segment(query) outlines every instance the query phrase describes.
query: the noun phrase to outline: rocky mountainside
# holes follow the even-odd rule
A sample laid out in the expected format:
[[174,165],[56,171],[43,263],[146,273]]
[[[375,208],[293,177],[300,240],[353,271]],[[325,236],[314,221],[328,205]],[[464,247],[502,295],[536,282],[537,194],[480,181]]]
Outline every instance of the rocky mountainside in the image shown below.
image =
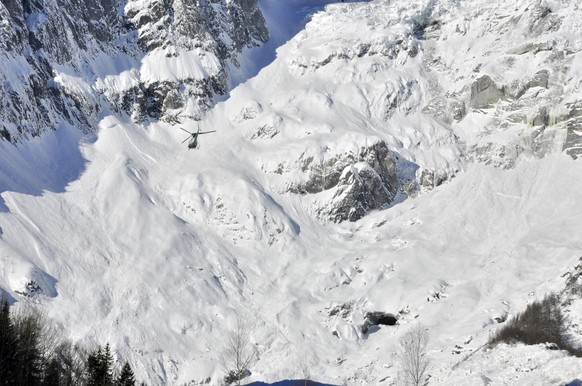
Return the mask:
[[[477,162],[512,169],[519,157],[543,157],[554,152],[563,152],[576,159],[582,151],[580,93],[580,60],[582,51],[578,5],[568,0],[560,2],[527,1],[504,5],[476,3],[475,8],[453,1],[431,1],[408,5],[373,2],[365,6],[344,5],[345,12],[336,11],[318,15],[296,38],[280,50],[280,58],[269,70],[273,74],[259,77],[236,91],[226,105],[217,109],[218,119],[209,121],[208,126],[229,127],[244,132],[248,140],[257,145],[260,161],[256,166],[272,177],[273,189],[305,196],[306,205],[316,214],[334,221],[356,220],[373,210],[388,207],[423,190],[434,188],[458,174],[468,163]],[[364,27],[352,19],[367,20]],[[344,130],[350,133],[351,138],[343,137]],[[229,122],[221,118],[230,114]]]
[[[568,384],[579,377],[580,359],[544,346],[503,345],[489,349],[487,339],[528,304],[552,291],[562,293],[571,341],[581,342],[580,309],[581,206],[582,7],[572,0],[519,0],[511,2],[480,0],[374,0],[370,2],[291,0],[279,9],[280,0],[259,0],[259,7],[268,18],[262,21],[255,2],[206,0],[194,3],[159,1],[118,3],[108,22],[94,23],[90,13],[104,14],[105,6],[55,9],[45,3],[2,3],[2,13],[18,21],[2,23],[1,75],[5,96],[0,112],[6,140],[0,142],[0,290],[20,309],[33,304],[80,345],[110,342],[115,358],[130,361],[139,378],[158,385],[222,384],[227,367],[223,362],[227,334],[244,318],[259,359],[250,367],[249,381],[276,381],[311,376],[328,384],[398,384],[402,336],[419,322],[429,333],[430,385]],[[265,24],[285,31],[285,21],[300,27],[312,10],[318,10],[302,30],[276,50],[275,60],[215,104],[212,96],[226,91],[227,68],[252,61],[260,49],[243,49],[266,40]],[[200,149],[188,150],[176,122],[217,132],[199,138]]]
[[66,123],[85,131],[96,130],[100,113],[106,108],[131,115],[136,122],[149,118],[178,121],[185,116],[200,118],[213,104],[213,96],[227,93],[228,75],[226,69],[228,63],[236,64],[237,56],[244,48],[258,45],[269,39],[266,24],[255,0],[224,0],[199,2],[194,0],[152,1],[21,1],[4,0],[0,4],[0,60],[3,70],[0,74],[0,92],[5,96],[0,107],[0,132],[5,140],[16,143]]
[[[477,159],[503,166],[511,166],[522,152],[541,157],[554,149],[563,151],[575,158],[579,156],[582,145],[579,133],[582,128],[580,118],[579,77],[582,43],[577,36],[581,26],[576,16],[580,11],[578,3],[569,1],[548,2],[535,1],[519,3],[509,7],[484,6],[466,14],[467,10],[460,7],[452,10],[441,2],[437,4],[420,32],[426,41],[424,61],[431,73],[442,74],[446,77],[438,83],[431,85],[433,98],[425,108],[426,112],[450,124],[457,122],[477,139],[470,144],[469,153]],[[515,138],[502,144],[496,138],[496,132]],[[461,123],[467,113],[472,126],[479,122],[478,128]],[[486,159],[491,152],[495,157]]]

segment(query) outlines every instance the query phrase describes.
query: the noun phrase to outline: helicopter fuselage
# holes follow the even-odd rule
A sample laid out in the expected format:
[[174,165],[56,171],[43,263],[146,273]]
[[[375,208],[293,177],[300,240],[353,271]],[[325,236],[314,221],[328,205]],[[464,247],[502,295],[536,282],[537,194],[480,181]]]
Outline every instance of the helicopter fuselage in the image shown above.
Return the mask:
[[197,135],[193,135],[192,138],[188,144],[188,148],[191,149],[196,149],[198,145],[197,140]]
[[216,130],[201,132],[199,127],[197,132],[191,132],[180,127],[180,131],[181,130],[186,132],[191,135],[188,137],[183,141],[181,142],[183,143],[189,140],[188,145],[188,149],[194,149],[198,148],[198,136],[201,134],[205,134],[212,133],[216,132]]

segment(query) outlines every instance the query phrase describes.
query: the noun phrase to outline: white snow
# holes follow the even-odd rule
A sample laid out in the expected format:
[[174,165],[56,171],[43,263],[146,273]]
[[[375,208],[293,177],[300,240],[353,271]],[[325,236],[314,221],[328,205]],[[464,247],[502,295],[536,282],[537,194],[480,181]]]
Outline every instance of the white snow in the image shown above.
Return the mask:
[[[472,159],[466,149],[481,143],[510,145],[519,140],[527,125],[487,131],[496,117],[494,108],[484,111],[471,110],[461,122],[444,123],[421,112],[433,96],[471,86],[474,66],[483,61],[483,71],[506,78],[537,72],[533,53],[517,59],[510,73],[496,59],[523,40],[521,34],[495,48],[497,22],[533,3],[524,0],[513,3],[481,1],[379,1],[329,5],[292,38],[302,19],[290,16],[290,25],[273,33],[275,45],[290,37],[269,66],[231,92],[229,100],[217,105],[201,123],[201,130],[217,130],[216,134],[200,136],[200,150],[190,151],[180,143],[188,134],[164,123],[137,124],[122,115],[104,114],[95,139],[66,126],[18,146],[0,144],[0,287],[18,300],[17,308],[34,302],[74,340],[89,344],[110,342],[117,356],[131,362],[139,378],[153,384],[178,385],[211,377],[211,384],[220,384],[225,369],[221,362],[225,338],[239,315],[248,322],[259,356],[248,381],[274,381],[301,377],[301,368],[307,363],[314,380],[336,384],[393,384],[398,370],[399,338],[417,322],[429,329],[432,385],[564,384],[580,377],[580,359],[541,346],[501,345],[493,349],[482,347],[498,325],[494,317],[519,313],[531,301],[563,287],[565,273],[578,263],[582,249],[578,230],[582,228],[582,165],[555,146],[541,158],[527,151],[515,155],[514,167],[502,168]],[[329,192],[303,196],[287,192],[289,184],[305,176],[300,169],[302,157],[313,156],[316,161],[371,145],[380,138],[403,160],[400,177],[418,179],[422,170],[434,170],[450,180],[353,223],[334,224],[316,216],[317,209],[330,200]],[[217,67],[213,56],[201,62],[197,53],[166,58],[161,50],[141,62],[140,76],[153,82],[212,73]],[[103,66],[95,81],[96,89],[125,88],[134,84],[136,73],[122,56]],[[575,24],[582,10],[569,1],[553,1],[555,12],[566,19],[553,38],[581,47]],[[446,40],[417,40],[413,28],[431,6],[443,17]],[[399,315],[399,326],[383,326],[366,336],[359,330],[367,311],[387,311]],[[274,0],[260,2],[272,25],[279,25],[288,12],[321,6],[324,2],[289,2],[276,13]],[[577,53],[566,75],[572,78],[564,92],[579,100],[581,71]],[[80,94],[93,92],[63,73],[56,76],[63,87],[76,87]],[[42,294],[27,298],[18,294],[31,279],[42,288]],[[343,304],[350,311],[331,316],[330,310]],[[440,58],[433,68],[425,64],[436,51]],[[260,63],[268,63],[266,51],[256,56]],[[421,50],[415,57],[408,54],[417,43]]]
[[[258,2],[261,10],[267,22],[267,26],[269,31],[269,39],[266,43],[256,47],[245,49],[241,55],[237,58],[237,65],[231,65],[229,69],[229,81],[231,89],[235,87],[258,74],[259,71],[273,62],[277,55],[277,49],[303,29],[314,13],[322,11],[327,4],[335,3],[338,0],[287,0],[283,2],[279,0],[259,0]],[[346,2],[354,2],[354,0],[349,0]]]
[[141,76],[146,80],[146,84],[154,82],[173,81],[185,79],[201,80],[210,76],[216,76],[220,69],[220,64],[217,58],[212,54],[199,49],[188,51],[181,51],[178,55],[174,55],[170,52],[160,49],[150,53],[142,60],[141,71]]

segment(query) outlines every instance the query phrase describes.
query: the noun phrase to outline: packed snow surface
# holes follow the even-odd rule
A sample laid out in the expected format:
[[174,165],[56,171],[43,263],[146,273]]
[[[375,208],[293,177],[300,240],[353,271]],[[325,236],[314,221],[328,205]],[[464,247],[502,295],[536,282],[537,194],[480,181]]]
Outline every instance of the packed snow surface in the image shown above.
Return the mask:
[[[221,383],[227,366],[222,361],[226,336],[240,318],[245,320],[258,353],[249,382],[300,379],[306,366],[314,380],[332,384],[394,384],[399,368],[400,337],[418,322],[429,331],[430,384],[446,385],[565,384],[581,377],[581,360],[541,346],[501,345],[492,349],[483,345],[502,319],[522,311],[528,303],[564,286],[563,274],[574,267],[582,255],[582,161],[566,153],[562,113],[546,124],[541,146],[535,140],[537,109],[515,119],[514,100],[491,89],[489,94],[471,94],[471,86],[483,73],[503,85],[548,69],[549,82],[532,82],[515,101],[537,92],[518,112],[544,101],[560,100],[543,111],[557,111],[582,98],[581,9],[575,1],[434,1],[378,0],[367,3],[330,3],[278,51],[273,62],[237,88],[200,123],[200,129],[218,132],[200,137],[200,148],[191,152],[181,143],[187,136],[179,127],[160,122],[136,124],[127,116],[103,113],[96,135],[86,137],[66,126],[17,146],[0,142],[0,288],[22,308],[34,302],[74,340],[89,345],[110,342],[118,358],[130,361],[140,378],[152,384]],[[314,174],[314,165],[371,146],[381,140],[387,144],[396,162],[400,186],[396,201],[356,222],[333,223],[320,211],[334,201],[332,189],[304,195],[289,189]],[[362,333],[365,314],[371,310],[391,313],[399,317],[397,326],[381,326]],[[150,76],[166,79],[187,70],[195,74],[215,65],[197,67],[178,62]],[[563,51],[566,67],[555,69],[543,42]],[[273,0],[260,3],[271,25],[279,23]],[[422,173],[440,177],[439,183],[423,184]],[[455,115],[456,100],[467,106],[464,114]],[[552,11],[541,19],[536,10],[538,5]],[[349,170],[361,171],[368,165],[361,160]],[[317,7],[321,2],[286,3]],[[131,70],[125,78],[110,81],[131,83]],[[182,126],[193,132],[196,121]]]

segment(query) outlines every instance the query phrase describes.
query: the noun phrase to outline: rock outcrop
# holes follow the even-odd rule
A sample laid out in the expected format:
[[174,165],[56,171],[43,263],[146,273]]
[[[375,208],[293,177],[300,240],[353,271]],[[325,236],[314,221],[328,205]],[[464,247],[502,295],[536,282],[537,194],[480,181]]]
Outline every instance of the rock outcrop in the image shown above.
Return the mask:
[[334,155],[319,162],[315,162],[313,157],[307,157],[303,159],[301,168],[304,179],[290,183],[289,191],[298,194],[315,194],[325,191],[333,192],[331,200],[328,204],[318,209],[319,214],[330,219],[335,222],[347,221],[355,221],[363,217],[372,210],[388,206],[393,202],[399,187],[396,163],[394,156],[384,141],[379,141],[370,146],[360,148],[357,152],[350,152]]
[[476,80],[471,86],[470,103],[471,107],[476,108],[481,108],[488,107],[504,97],[503,89],[498,86],[488,75],[483,75]]
[[361,327],[362,334],[366,334],[371,326],[385,325],[392,326],[396,325],[398,321],[397,317],[393,314],[379,311],[372,312],[368,312],[365,316],[363,325]]
[[103,103],[109,102],[114,110],[129,114],[136,120],[147,118],[178,120],[184,117],[200,117],[212,104],[213,95],[227,93],[227,63],[237,64],[237,56],[243,48],[260,44],[268,39],[266,24],[255,0],[245,0],[198,2],[194,0],[150,1],[145,2],[109,0],[99,2],[93,1],[60,0],[55,2],[6,0],[0,3],[0,60],[3,70],[0,74],[0,92],[4,96],[0,108],[0,134],[3,139],[13,142],[32,137],[66,122],[87,131],[93,128]]

